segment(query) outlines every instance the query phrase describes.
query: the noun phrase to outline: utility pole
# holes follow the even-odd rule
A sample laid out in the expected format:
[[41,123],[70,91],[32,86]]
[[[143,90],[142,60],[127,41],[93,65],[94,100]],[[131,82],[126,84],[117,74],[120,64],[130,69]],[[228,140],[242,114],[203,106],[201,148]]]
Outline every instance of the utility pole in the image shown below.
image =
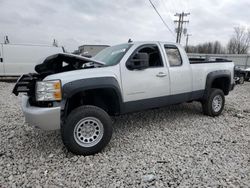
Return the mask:
[[181,21],[182,17],[181,19],[181,14],[177,15],[177,12],[175,16],[179,16],[179,20],[177,21],[178,20],[173,21],[176,23],[178,22],[178,26],[176,30],[177,35],[176,39],[176,43],[180,43],[179,42],[180,35],[179,37],[180,31],[180,29],[181,25],[180,27]]
[[188,52],[188,44],[189,36],[193,36],[190,34],[186,34],[186,44],[185,49],[186,47],[186,52]]
[[183,30],[183,24],[185,23],[189,23],[189,20],[184,20],[184,17],[188,16],[189,14],[190,16],[190,13],[186,13],[182,12],[183,13],[177,13],[174,15],[179,17],[179,19],[174,21],[174,23],[178,23],[178,25],[176,29],[177,36],[176,39],[176,43],[180,43],[181,42],[181,38]]

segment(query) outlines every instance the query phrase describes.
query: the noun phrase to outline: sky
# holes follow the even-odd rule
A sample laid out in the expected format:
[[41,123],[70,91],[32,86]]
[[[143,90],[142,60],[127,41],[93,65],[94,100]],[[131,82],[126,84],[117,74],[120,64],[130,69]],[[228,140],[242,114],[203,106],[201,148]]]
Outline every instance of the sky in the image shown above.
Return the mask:
[[[151,0],[172,32],[170,32],[156,13],[148,0],[41,0],[0,0],[0,42],[4,42],[4,36],[8,35],[10,43],[52,44],[54,38],[69,51],[77,49],[79,45],[88,44],[105,44],[112,45],[127,42],[130,37],[134,41],[144,40],[149,41],[153,40],[175,42],[176,38],[174,19],[178,19],[173,14],[183,12],[190,12],[190,16],[184,18],[190,22],[186,26],[191,36],[189,40],[192,45],[209,41],[220,40],[224,46],[233,34],[233,28],[238,26],[245,27],[250,26],[250,0],[244,0]],[[185,37],[182,37],[182,44],[185,44]]]

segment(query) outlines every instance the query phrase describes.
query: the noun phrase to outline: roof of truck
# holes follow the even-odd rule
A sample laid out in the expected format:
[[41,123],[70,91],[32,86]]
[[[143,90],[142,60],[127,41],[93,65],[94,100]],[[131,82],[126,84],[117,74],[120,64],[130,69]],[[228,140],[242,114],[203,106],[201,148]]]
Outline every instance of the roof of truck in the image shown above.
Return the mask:
[[158,43],[163,44],[173,45],[177,46],[181,46],[182,45],[174,42],[160,41],[131,41],[133,42],[129,42],[127,43],[139,45],[146,44]]
[[176,45],[178,43],[173,42],[163,41],[133,41],[128,43],[135,44],[148,43],[163,43],[172,44]]

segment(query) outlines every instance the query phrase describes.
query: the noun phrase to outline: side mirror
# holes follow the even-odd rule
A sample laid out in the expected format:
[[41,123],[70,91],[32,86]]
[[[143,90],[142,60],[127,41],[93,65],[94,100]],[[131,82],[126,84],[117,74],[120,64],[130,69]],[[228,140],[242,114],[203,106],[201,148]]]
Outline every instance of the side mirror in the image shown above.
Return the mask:
[[130,70],[136,70],[134,69],[141,70],[149,67],[149,55],[146,53],[136,53],[133,57],[129,59],[129,60],[126,64],[127,68]]

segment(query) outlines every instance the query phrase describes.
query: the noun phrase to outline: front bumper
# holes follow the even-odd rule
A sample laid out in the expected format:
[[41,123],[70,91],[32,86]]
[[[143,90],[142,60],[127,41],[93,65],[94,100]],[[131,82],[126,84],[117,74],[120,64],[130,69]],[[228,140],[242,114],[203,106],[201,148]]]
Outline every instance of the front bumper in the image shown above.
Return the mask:
[[60,118],[61,108],[59,107],[50,107],[48,108],[31,106],[28,100],[28,97],[24,95],[23,97],[22,95],[22,110],[25,117],[25,119],[27,123],[40,129],[47,130],[55,130],[60,129]]

